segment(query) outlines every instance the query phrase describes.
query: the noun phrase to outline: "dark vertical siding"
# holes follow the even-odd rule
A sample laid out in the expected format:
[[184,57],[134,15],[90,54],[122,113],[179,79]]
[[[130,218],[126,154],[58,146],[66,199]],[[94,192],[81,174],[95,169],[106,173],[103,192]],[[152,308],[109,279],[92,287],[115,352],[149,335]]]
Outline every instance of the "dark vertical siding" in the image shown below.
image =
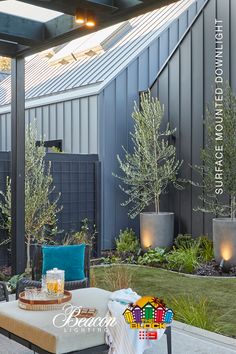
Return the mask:
[[[98,139],[97,122],[98,118],[97,103],[98,98],[95,94],[94,96],[80,98],[42,106],[34,108],[30,108],[25,111],[25,120],[26,124],[32,123],[36,120],[38,139],[42,137],[46,140],[62,140],[63,144],[63,151],[69,153],[93,154],[98,152]],[[0,114],[0,151],[10,151],[11,147],[11,117],[10,113]]]
[[[173,127],[177,128],[175,144],[176,144],[178,158],[185,160],[180,175],[189,178],[197,179],[197,174],[189,168],[189,165],[200,164],[200,151],[206,141],[205,136],[203,120],[204,120],[206,104],[211,104],[213,99],[214,85],[215,51],[214,30],[215,18],[222,19],[224,27],[224,79],[230,81],[233,88],[236,93],[236,72],[235,68],[236,52],[236,39],[235,35],[236,27],[234,20],[236,16],[236,4],[234,0],[209,0],[194,22],[190,29],[184,36],[179,45],[171,56],[166,64],[160,72],[157,79],[151,89],[154,96],[158,95],[160,101],[166,105],[168,100],[169,108],[165,110],[168,114],[168,119]],[[198,195],[199,191],[196,187],[187,186],[184,191],[178,192],[171,190],[168,197],[169,201],[170,211],[173,204],[176,217],[176,232],[187,232],[191,233],[195,236],[202,233],[211,234],[212,230],[212,216],[193,211],[193,208],[199,205]],[[169,100],[165,95],[168,91]],[[183,24],[184,18],[179,21]]]
[[[122,144],[125,148],[132,149],[132,145],[129,132],[133,130],[133,123],[131,116],[134,105],[134,101],[138,101],[140,91],[147,90],[150,85],[154,81],[157,74],[177,44],[180,38],[186,30],[189,23],[192,21],[200,7],[197,8],[198,0],[196,4],[191,5],[188,10],[182,13],[180,18],[176,18],[165,31],[160,32],[160,35],[133,61],[128,66],[113,82],[103,90],[99,97],[100,115],[99,121],[101,125],[99,131],[99,139],[105,144],[100,147],[102,166],[102,222],[103,248],[109,248],[114,246],[114,239],[122,228],[129,226],[134,228],[138,231],[139,220],[129,220],[126,208],[121,207],[120,203],[124,200],[125,197],[118,187],[119,181],[112,176],[112,172],[120,173],[118,163],[116,158],[117,154],[123,155]],[[168,83],[169,69],[171,72],[176,69],[172,67],[163,72],[162,83],[160,86],[160,95],[165,106],[165,118],[166,122],[173,118],[179,125],[179,116],[168,102],[179,102],[173,99],[179,95],[175,90],[178,84],[179,72],[172,72],[176,77],[177,81],[173,81],[171,87]],[[174,210],[180,204],[179,195],[173,199],[162,200],[162,207],[166,210],[170,208]],[[155,84],[154,89],[157,94],[158,89]],[[186,216],[186,223],[189,221]],[[202,6],[204,1],[200,1]],[[189,213],[186,206],[185,210]],[[178,63],[178,56],[176,60]]]

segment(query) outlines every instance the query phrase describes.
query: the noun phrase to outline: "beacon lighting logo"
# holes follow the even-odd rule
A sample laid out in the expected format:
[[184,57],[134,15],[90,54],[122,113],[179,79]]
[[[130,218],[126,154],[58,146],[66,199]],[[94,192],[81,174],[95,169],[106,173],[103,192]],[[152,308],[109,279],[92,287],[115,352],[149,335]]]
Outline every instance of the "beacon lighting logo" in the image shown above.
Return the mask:
[[144,339],[155,340],[159,339],[158,334],[159,330],[165,330],[167,326],[171,324],[173,320],[173,311],[166,307],[165,303],[161,299],[154,297],[146,296],[141,298],[133,304],[129,304],[129,305],[123,313],[125,320],[130,326],[131,329],[139,330],[139,339],[144,340]]

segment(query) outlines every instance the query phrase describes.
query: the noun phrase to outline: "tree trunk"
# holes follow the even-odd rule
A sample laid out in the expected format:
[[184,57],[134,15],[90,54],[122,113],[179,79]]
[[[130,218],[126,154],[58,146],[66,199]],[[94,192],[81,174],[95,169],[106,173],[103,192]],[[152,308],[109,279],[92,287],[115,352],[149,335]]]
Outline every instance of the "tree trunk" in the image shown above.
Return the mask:
[[31,241],[30,243],[31,238],[29,237],[27,237],[26,245],[27,247],[27,260],[25,272],[28,274],[32,273],[31,272],[30,257],[30,249]]
[[236,199],[234,195],[232,196],[231,197],[231,219],[233,220],[235,217],[235,203]]
[[160,212],[160,205],[159,198],[157,197],[155,197],[155,212],[158,213]]

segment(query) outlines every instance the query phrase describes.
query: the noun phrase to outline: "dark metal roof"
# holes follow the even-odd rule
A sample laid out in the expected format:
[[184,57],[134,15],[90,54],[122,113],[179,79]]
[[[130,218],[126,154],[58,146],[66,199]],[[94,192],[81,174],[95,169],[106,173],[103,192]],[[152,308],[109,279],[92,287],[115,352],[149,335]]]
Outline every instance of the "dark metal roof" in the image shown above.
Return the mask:
[[[0,54],[3,55],[13,57],[21,55],[25,56],[45,49],[52,46],[58,45],[70,40],[98,30],[119,22],[123,21],[174,2],[178,0],[65,0],[20,0],[18,1],[60,12],[64,14],[46,22],[33,21],[29,19],[0,12]],[[77,25],[74,20],[74,16],[78,10],[85,11],[83,10],[91,11],[95,14],[97,25],[90,30],[83,25]]]
[[10,74],[6,72],[0,72],[0,82],[4,80],[5,79],[10,76]]
[[[90,57],[86,56],[76,61],[66,64],[60,64],[56,65],[52,64],[54,56],[48,58],[47,53],[41,53],[26,61],[26,83],[25,87],[26,93],[26,99],[31,99],[75,89],[90,86],[94,93],[95,84],[98,92],[102,83],[106,84],[115,76],[127,66],[129,62],[137,56],[155,39],[169,26],[171,22],[177,19],[196,0],[181,0],[181,1],[132,19],[129,22],[130,26],[130,30],[121,37],[115,44],[101,54]],[[11,97],[11,79],[10,77],[0,84],[0,105],[5,105],[10,103]],[[81,40],[81,37],[67,44],[60,50],[58,50],[55,56],[60,56],[60,52],[71,54]],[[83,38],[88,44],[91,39],[91,34]],[[96,36],[99,38],[99,31]]]

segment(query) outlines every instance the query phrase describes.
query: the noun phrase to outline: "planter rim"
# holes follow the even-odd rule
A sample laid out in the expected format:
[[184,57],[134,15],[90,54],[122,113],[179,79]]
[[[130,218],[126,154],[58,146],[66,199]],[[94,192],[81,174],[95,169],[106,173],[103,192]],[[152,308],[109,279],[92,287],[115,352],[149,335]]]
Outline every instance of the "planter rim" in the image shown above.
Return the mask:
[[174,215],[174,213],[172,212],[158,212],[160,213],[152,212],[141,212],[140,215],[157,215],[155,216],[162,215]]
[[225,222],[229,222],[236,223],[236,218],[233,219],[229,218],[225,218],[221,217],[223,218],[213,218],[213,222],[223,222],[221,221]]

